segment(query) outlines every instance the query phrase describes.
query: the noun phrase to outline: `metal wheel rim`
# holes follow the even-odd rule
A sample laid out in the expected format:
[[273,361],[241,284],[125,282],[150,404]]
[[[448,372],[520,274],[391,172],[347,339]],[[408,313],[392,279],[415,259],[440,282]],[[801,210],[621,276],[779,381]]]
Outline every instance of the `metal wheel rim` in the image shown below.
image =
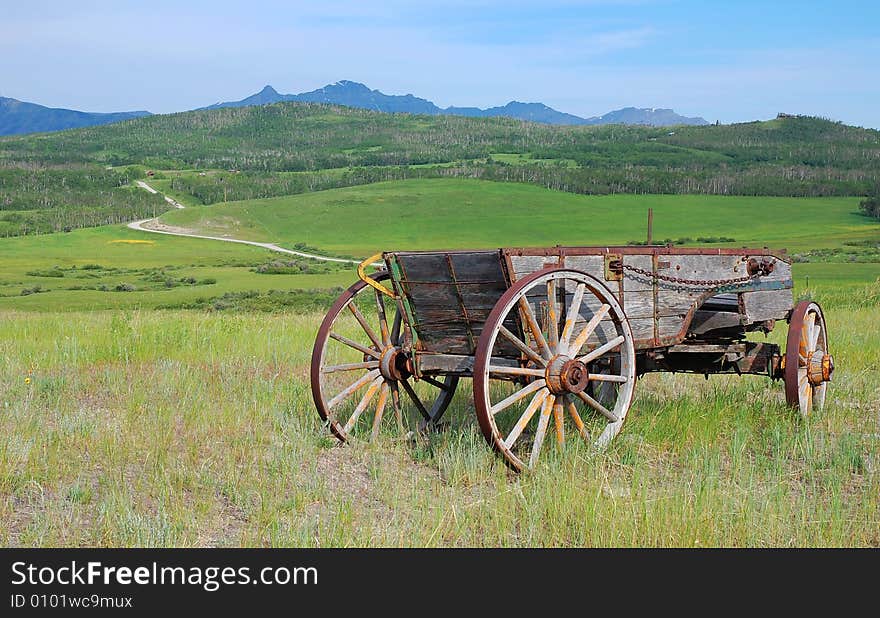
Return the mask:
[[806,377],[806,371],[802,353],[805,347],[809,350],[811,341],[805,339],[815,335],[816,349],[830,355],[826,325],[821,307],[817,303],[809,301],[801,301],[792,311],[787,339],[785,357],[784,380],[786,399],[789,406],[797,409],[803,417],[808,417],[813,409],[823,410],[827,392],[828,382],[824,382],[819,385],[812,385]]

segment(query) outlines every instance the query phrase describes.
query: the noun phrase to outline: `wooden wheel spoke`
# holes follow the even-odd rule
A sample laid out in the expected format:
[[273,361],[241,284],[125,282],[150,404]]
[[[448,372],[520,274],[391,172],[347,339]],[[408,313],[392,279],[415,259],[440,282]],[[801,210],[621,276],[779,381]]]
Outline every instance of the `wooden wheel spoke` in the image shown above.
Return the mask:
[[579,358],[578,360],[586,364],[600,357],[606,353],[620,346],[625,341],[625,337],[623,335],[619,335],[593,350],[587,354]]
[[367,347],[346,337],[330,331],[329,337],[365,354],[373,357],[380,360],[380,353],[376,350]]
[[422,376],[420,380],[429,384],[435,387],[444,391],[450,391],[449,387],[444,383],[437,380],[429,376]]
[[625,376],[610,374],[589,374],[589,381],[607,382],[618,383],[624,383],[629,379]]
[[573,357],[577,355],[590,336],[595,330],[600,322],[611,309],[610,304],[603,304],[596,312],[579,334],[569,348],[568,355]]
[[353,412],[351,416],[345,424],[343,430],[345,433],[349,433],[353,428],[359,418],[379,389],[384,380],[385,379],[380,376],[372,382]]
[[558,318],[556,304],[556,279],[549,279],[546,283],[548,304],[547,307],[547,328],[550,348],[556,350],[559,343]]
[[565,440],[564,429],[564,415],[562,398],[557,396],[552,409],[555,426],[557,443],[560,445],[564,444]]
[[498,332],[505,337],[509,341],[518,349],[530,359],[542,366],[546,366],[547,361],[536,352],[507,328],[501,325]]
[[329,366],[326,366],[321,369],[322,373],[326,374],[340,372],[352,371],[362,369],[376,369],[379,365],[379,361],[365,361],[367,362],[352,363]]
[[538,391],[546,386],[545,380],[540,379],[533,382],[524,388],[514,393],[491,407],[490,411],[492,415],[495,415],[532,393]]
[[612,422],[617,422],[620,420],[614,413],[590,396],[583,392],[580,392],[575,395],[589,406],[600,413]]
[[384,347],[381,341],[368,324],[363,315],[353,302],[352,302],[347,306],[374,345],[380,350]]
[[395,313],[394,319],[391,332],[391,340],[392,344],[397,345],[401,344],[401,335],[402,315],[400,310],[398,309]]
[[399,430],[403,430],[402,408],[400,400],[400,394],[398,385],[396,382],[392,382],[390,386],[391,392],[392,406],[395,413],[396,423]]
[[804,407],[805,407],[808,412],[811,408],[813,391],[813,387],[808,378],[806,370],[798,370],[798,394]]
[[543,401],[538,425],[535,436],[529,461],[529,467],[534,468],[537,462],[540,453],[541,447],[545,437],[552,409],[555,403],[556,396],[548,395]]
[[520,436],[544,400],[549,394],[549,390],[543,388],[534,396],[504,442],[507,448],[511,448],[516,441]]
[[589,436],[584,423],[579,414],[575,404],[570,397],[566,396],[565,399],[567,409],[577,429],[581,436],[585,441],[589,441]]
[[578,316],[586,287],[585,283],[579,283],[576,288],[571,305],[567,313],[563,330],[560,336],[560,348],[567,348],[569,344],[572,332]]
[[400,380],[399,383],[406,392],[426,421],[431,421],[431,415],[422,402],[415,391],[409,383],[408,380]]
[[799,348],[799,353],[806,357],[810,350],[810,344],[812,337],[812,323],[815,319],[815,313],[808,313],[804,319],[801,328],[801,334]]
[[374,291],[377,307],[377,312],[379,320],[381,339],[383,344],[383,348],[391,345],[391,340],[390,331],[387,319],[384,299],[384,295],[377,290]]
[[369,372],[347,387],[342,391],[327,402],[327,406],[331,411],[335,405],[345,400],[353,393],[377,378],[381,374],[377,368]]
[[545,373],[544,369],[537,369],[506,366],[495,366],[489,365],[488,370],[489,374],[502,375],[516,375],[521,376],[544,377]]
[[816,322],[815,317],[811,325],[811,332],[809,350],[814,351],[817,349],[819,336],[821,330],[820,325]]
[[379,396],[373,421],[373,424],[371,434],[371,439],[375,440],[378,436],[379,431],[383,414],[387,401],[390,388],[387,383],[383,381],[379,391]]
[[544,357],[549,360],[553,355],[541,330],[531,306],[524,295],[518,302],[520,311],[524,317],[531,334],[537,343]]

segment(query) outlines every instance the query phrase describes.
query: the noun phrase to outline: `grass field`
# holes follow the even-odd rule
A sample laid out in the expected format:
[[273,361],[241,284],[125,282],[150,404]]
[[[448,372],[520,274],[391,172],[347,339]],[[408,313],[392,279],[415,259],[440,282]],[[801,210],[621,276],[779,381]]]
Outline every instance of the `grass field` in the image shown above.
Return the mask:
[[243,238],[291,244],[299,241],[331,252],[367,256],[379,250],[609,244],[645,240],[647,207],[653,207],[655,240],[722,236],[736,239],[732,244],[783,247],[793,251],[840,246],[843,241],[880,240],[880,225],[858,214],[858,198],[803,198],[733,197],[693,195],[629,195],[582,196],[524,185],[473,180],[430,179],[389,182],[285,197],[214,205],[169,212],[160,217],[164,222],[215,235],[228,234]]
[[[484,444],[475,422],[469,381],[462,382],[449,414],[449,430],[412,442],[389,430],[375,443],[338,448],[314,412],[307,375],[311,346],[323,313],[315,310],[274,313],[150,310],[234,291],[331,288],[355,280],[349,269],[313,274],[259,274],[252,269],[278,257],[255,247],[150,234],[113,226],[42,236],[0,240],[0,545],[42,546],[294,545],[299,546],[879,546],[880,533],[880,263],[795,263],[796,296],[811,296],[824,305],[837,369],[825,410],[804,421],[785,407],[781,384],[758,378],[649,375],[639,381],[627,426],[607,451],[599,454],[570,439],[562,453],[550,446],[539,470],[515,478]],[[170,223],[290,245],[300,241],[333,252],[360,255],[388,248],[523,245],[642,240],[646,206],[655,207],[656,237],[728,236],[740,244],[780,245],[799,251],[877,239],[880,226],[854,214],[856,199],[803,200],[688,196],[574,196],[518,185],[451,180],[392,183],[168,213]],[[770,340],[782,342],[786,326],[780,323]],[[50,292],[21,293],[38,285]],[[578,214],[560,226],[564,214]]]
[[322,427],[310,401],[307,373],[311,343],[321,315],[208,314],[201,312],[116,311],[75,313],[5,312],[0,323],[0,497],[0,544],[9,545],[578,546],[582,545],[731,546],[880,546],[880,289],[854,303],[850,283],[822,286],[837,369],[825,411],[803,422],[784,406],[781,385],[757,378],[650,375],[639,382],[628,425],[606,453],[595,453],[571,440],[562,454],[553,449],[536,473],[514,478],[481,441],[472,411],[469,383],[462,384],[450,413],[451,428],[427,441],[411,443],[389,431],[373,444],[338,448]]
[[[350,285],[356,275],[348,268],[317,274],[288,274],[258,275],[251,270],[258,265],[281,258],[265,249],[236,244],[144,233],[121,226],[107,226],[60,234],[0,239],[0,309],[12,308],[26,310],[61,311],[118,308],[148,308],[192,301],[200,297],[212,297],[245,290],[322,289]],[[194,279],[197,285],[185,284],[166,287],[162,281],[169,279],[179,283],[179,279]],[[22,290],[32,290],[38,286],[43,292],[22,295]],[[117,286],[132,286],[134,291],[116,291]],[[107,290],[70,288],[98,288],[102,286]],[[199,283],[214,279],[215,283]]]

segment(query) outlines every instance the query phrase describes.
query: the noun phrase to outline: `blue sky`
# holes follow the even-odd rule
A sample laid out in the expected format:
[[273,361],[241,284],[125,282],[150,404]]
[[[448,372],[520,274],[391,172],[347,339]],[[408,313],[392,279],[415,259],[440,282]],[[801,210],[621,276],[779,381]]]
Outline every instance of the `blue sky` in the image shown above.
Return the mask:
[[0,2],[0,94],[46,105],[96,111],[143,109],[159,113],[190,109],[218,101],[243,98],[270,83],[281,92],[304,92],[341,79],[356,80],[389,94],[416,94],[441,105],[499,106],[511,100],[540,101],[568,113],[592,117],[623,106],[670,107],[682,114],[729,122],[771,118],[781,111],[825,116],[851,124],[880,128],[880,2],[839,0],[835,2],[646,0],[544,0],[539,2],[480,0],[363,2],[328,0],[314,3],[270,0],[191,2],[47,1]]

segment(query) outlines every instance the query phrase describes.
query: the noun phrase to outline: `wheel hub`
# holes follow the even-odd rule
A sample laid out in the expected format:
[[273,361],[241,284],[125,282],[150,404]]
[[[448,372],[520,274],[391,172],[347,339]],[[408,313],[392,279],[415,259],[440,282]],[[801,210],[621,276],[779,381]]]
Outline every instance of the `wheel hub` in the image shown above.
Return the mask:
[[581,361],[563,355],[552,358],[545,371],[545,378],[548,388],[553,394],[558,395],[569,393],[578,393],[584,390],[589,382],[589,374],[587,366]]
[[389,380],[393,380],[397,381],[407,379],[411,374],[411,366],[408,355],[399,347],[389,346],[384,349],[381,353],[379,365],[379,369],[382,376]]
[[820,385],[824,382],[830,381],[834,370],[833,358],[831,354],[827,354],[819,349],[809,354],[807,358],[807,376],[810,383],[814,386]]

